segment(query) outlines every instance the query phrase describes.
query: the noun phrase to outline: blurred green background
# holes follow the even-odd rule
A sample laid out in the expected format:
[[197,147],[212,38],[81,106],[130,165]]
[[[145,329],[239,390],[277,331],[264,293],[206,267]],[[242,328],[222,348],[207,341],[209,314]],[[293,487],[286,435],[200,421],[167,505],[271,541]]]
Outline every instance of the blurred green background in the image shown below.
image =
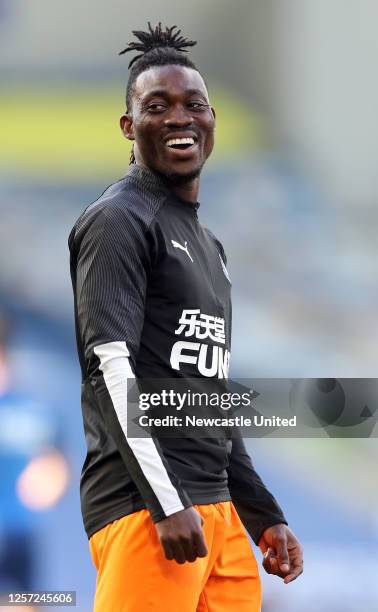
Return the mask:
[[[235,0],[194,0],[187,5],[167,0],[133,3],[128,0],[68,0],[64,3],[48,0],[0,0],[0,262],[0,465],[4,477],[0,492],[0,590],[19,588],[77,590],[79,612],[89,612],[96,579],[81,522],[78,490],[80,471],[85,454],[80,409],[80,376],[75,350],[67,236],[82,209],[128,169],[129,145],[119,132],[118,121],[123,111],[128,58],[116,55],[131,39],[131,29],[145,29],[147,22],[179,25],[184,34],[199,42],[190,54],[205,77],[217,114],[216,149],[202,174],[200,218],[224,243],[233,285],[234,310],[232,372],[233,377],[376,377],[378,363],[376,311],[377,295],[377,236],[378,84],[374,77],[378,53],[376,30],[378,5],[371,0]],[[305,548],[305,574],[289,587],[265,575],[264,612],[378,612],[377,561],[378,538],[377,439],[246,440],[259,473],[275,493]]]

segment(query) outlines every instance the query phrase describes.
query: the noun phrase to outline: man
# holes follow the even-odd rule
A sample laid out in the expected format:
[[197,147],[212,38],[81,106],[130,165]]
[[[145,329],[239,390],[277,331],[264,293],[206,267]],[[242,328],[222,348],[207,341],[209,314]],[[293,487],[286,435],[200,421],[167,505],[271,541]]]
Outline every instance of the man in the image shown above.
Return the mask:
[[108,188],[100,198],[85,210],[70,233],[71,270],[74,293],[78,351],[83,375],[82,406],[88,452],[81,478],[82,511],[93,560],[98,571],[95,612],[148,610],[166,612],[222,611],[257,612],[262,605],[257,565],[239,516],[264,554],[264,569],[282,577],[287,584],[302,572],[302,555],[300,545],[288,527],[280,508],[254,470],[241,439],[181,439],[131,438],[127,432],[127,379],[198,377],[227,378],[231,325],[230,284],[226,274],[224,250],[218,240],[197,222],[199,175],[214,146],[215,114],[202,76],[183,51],[196,43],[184,39],[175,28],[150,27],[148,32],[134,32],[140,42],[131,43],[125,51],[136,50],[142,53],[132,60],[126,96],[127,112],[119,120],[124,136],[134,142],[130,168],[125,178]]

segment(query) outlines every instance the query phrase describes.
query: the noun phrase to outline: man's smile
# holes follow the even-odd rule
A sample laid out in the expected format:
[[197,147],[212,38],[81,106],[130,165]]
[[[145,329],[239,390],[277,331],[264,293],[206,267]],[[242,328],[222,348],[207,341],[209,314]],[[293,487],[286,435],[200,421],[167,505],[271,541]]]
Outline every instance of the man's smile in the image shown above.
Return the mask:
[[199,148],[197,135],[191,132],[184,133],[186,134],[174,133],[170,134],[163,139],[164,145],[169,151],[170,158],[181,159],[185,160],[191,158],[194,154],[198,154]]
[[199,148],[198,141],[196,141],[192,138],[181,138],[179,139],[171,139],[165,143],[165,153],[167,153],[169,158],[173,160],[188,160],[199,154]]
[[169,139],[166,143],[167,146],[170,147],[182,149],[186,149],[189,146],[194,144],[194,139],[190,137],[191,138],[177,138]]

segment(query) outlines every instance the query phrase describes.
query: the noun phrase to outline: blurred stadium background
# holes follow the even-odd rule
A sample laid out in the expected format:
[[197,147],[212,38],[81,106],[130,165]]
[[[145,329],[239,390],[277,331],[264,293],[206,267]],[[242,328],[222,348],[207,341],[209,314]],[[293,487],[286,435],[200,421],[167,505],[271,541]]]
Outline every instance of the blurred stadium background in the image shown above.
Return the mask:
[[[68,233],[81,210],[107,186],[125,174],[130,149],[118,130],[118,117],[123,113],[127,62],[116,54],[129,41],[131,29],[143,29],[148,21],[180,25],[185,33],[199,42],[192,55],[205,76],[218,114],[216,151],[203,176],[200,215],[225,244],[233,283],[234,317],[232,372],[234,377],[376,377],[378,362],[376,310],[377,292],[378,84],[376,77],[378,4],[372,0],[235,0],[194,0],[187,4],[171,0],[135,3],[128,0],[32,1],[0,0],[0,183],[1,205],[0,242],[0,590],[27,589],[76,590],[79,612],[90,611],[95,578],[81,521],[78,484],[85,452],[80,409],[80,376],[75,350],[67,242]],[[265,577],[264,612],[378,612],[377,439],[262,440],[247,440],[256,467],[277,496],[305,548],[305,574],[288,588],[275,578]]]

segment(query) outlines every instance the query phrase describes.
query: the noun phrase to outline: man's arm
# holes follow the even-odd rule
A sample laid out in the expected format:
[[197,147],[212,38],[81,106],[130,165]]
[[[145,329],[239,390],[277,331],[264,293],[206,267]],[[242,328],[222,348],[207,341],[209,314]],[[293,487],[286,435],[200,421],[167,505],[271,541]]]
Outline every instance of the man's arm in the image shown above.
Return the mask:
[[294,534],[287,526],[287,522],[281,509],[274,497],[268,490],[254,469],[250,458],[246,450],[243,439],[239,435],[232,440],[232,449],[228,471],[228,485],[233,503],[246,529],[251,536],[255,544],[259,546],[264,555],[263,566],[266,571],[279,576],[284,579],[285,583],[289,583],[301,574],[303,570],[303,555],[301,546]]
[[[137,487],[151,514],[153,521],[159,525],[158,530],[167,557],[174,558],[179,562],[192,559],[195,548],[202,557],[206,552],[205,542],[200,542],[202,534],[200,517],[192,506],[192,502],[168,464],[156,439],[130,438],[127,432],[127,379],[134,377],[135,365],[143,324],[147,279],[151,264],[149,246],[141,220],[113,205],[90,212],[90,217],[70,239],[71,259],[79,335],[85,362],[84,366],[89,376],[94,399],[109,431],[115,442],[129,474]],[[172,530],[167,528],[166,521],[176,527]]]
[[249,455],[246,450],[243,439],[239,435],[232,438],[232,448],[228,470],[228,485],[233,503],[245,527],[257,546],[265,529],[277,524],[288,524],[280,507],[275,499],[265,486],[261,479],[254,469]]

